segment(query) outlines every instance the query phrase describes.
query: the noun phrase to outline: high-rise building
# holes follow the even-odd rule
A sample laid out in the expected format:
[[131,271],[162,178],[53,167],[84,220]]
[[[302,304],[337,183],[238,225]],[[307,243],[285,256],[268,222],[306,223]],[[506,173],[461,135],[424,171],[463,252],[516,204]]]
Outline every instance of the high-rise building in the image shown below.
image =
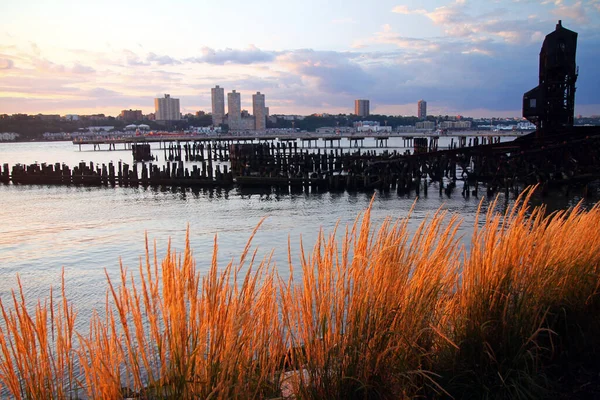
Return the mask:
[[142,112],[141,110],[134,110],[130,109],[128,110],[122,110],[120,114],[121,119],[127,122],[140,121],[141,121],[143,117]]
[[419,100],[418,103],[418,110],[417,117],[421,119],[426,119],[427,115],[427,102],[423,100]]
[[252,96],[253,109],[253,113],[255,121],[255,127],[254,125],[255,130],[266,130],[266,114],[265,99],[265,95],[258,92]]
[[369,116],[369,100],[359,99],[355,101],[355,115],[363,117]]
[[234,90],[232,92],[227,94],[228,102],[228,115],[227,122],[230,130],[237,130],[242,128],[241,123],[241,97],[239,93]]
[[179,120],[181,119],[179,99],[171,98],[169,94],[165,94],[163,98],[155,98],[155,119],[158,121],[168,121]]
[[225,111],[225,107],[224,88],[220,88],[218,84],[216,87],[211,89],[212,107],[212,122],[214,126],[218,126],[222,124],[224,119]]

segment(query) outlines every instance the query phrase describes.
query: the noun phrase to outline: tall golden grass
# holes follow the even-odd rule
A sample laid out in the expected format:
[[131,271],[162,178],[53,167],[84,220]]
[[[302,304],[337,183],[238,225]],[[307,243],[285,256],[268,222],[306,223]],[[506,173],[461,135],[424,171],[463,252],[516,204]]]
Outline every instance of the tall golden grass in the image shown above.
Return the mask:
[[370,206],[343,235],[320,233],[311,253],[302,248],[299,266],[289,262],[290,276],[286,281],[278,275],[270,257],[260,260],[250,251],[252,236],[238,261],[219,269],[215,237],[213,260],[207,275],[202,277],[197,270],[188,238],[182,255],[169,249],[161,263],[146,241],[146,258],[134,275],[122,265],[119,278],[107,276],[108,288],[105,306],[90,319],[88,333],[82,335],[74,330],[76,314],[64,291],[64,273],[59,302],[50,294],[49,300],[28,308],[21,283],[9,301],[0,300],[0,381],[3,393],[19,399],[116,398],[286,398],[313,399],[446,397],[535,398],[540,389],[552,390],[544,379],[551,367],[567,358],[575,363],[600,349],[598,310],[600,254],[600,206],[585,211],[579,207],[545,216],[543,208],[527,209],[528,197],[522,197],[506,214],[496,214],[492,205],[481,228],[476,222],[471,245],[464,249],[457,234],[460,219],[440,211],[410,232],[409,217],[396,221],[385,220],[375,232],[371,223]]

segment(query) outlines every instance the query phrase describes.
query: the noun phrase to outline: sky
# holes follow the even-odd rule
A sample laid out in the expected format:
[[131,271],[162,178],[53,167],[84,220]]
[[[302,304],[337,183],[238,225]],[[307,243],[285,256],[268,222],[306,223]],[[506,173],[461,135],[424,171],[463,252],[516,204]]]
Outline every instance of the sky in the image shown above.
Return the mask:
[[521,116],[522,94],[538,84],[539,52],[545,35],[553,31],[560,18],[564,27],[578,32],[577,62],[580,69],[576,94],[576,114],[591,115],[600,113],[600,0],[373,0],[196,1],[112,0],[4,0],[0,5],[0,114],[117,114],[124,109],[140,109],[145,113],[154,112],[154,99],[167,93],[180,100],[182,113],[211,110],[210,89],[216,85],[241,92],[242,107],[251,111],[251,94],[261,91],[272,114],[352,113],[355,99],[370,99],[371,113],[393,115],[416,115],[418,99],[428,102],[428,115]]

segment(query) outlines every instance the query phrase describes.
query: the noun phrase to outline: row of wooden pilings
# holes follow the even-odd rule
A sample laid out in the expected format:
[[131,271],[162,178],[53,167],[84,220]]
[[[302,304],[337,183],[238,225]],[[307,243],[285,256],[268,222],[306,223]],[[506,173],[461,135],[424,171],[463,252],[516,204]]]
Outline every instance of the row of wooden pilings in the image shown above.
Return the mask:
[[419,195],[421,187],[426,195],[429,181],[440,181],[440,192],[453,189],[455,185],[457,163],[455,158],[442,156],[430,160],[395,151],[385,151],[378,154],[373,151],[360,151],[344,152],[337,149],[319,149],[315,152],[302,151],[289,153],[265,144],[239,144],[231,146],[231,161],[232,171],[237,182],[243,185],[262,186],[295,186],[314,187],[326,190],[367,190],[378,189],[383,191],[396,190],[400,195],[414,191]]
[[[204,161],[210,158],[214,161],[226,162],[230,160],[230,147],[236,144],[223,141],[217,141],[213,143],[195,142],[182,144],[178,143],[163,146],[163,152],[164,160],[173,161],[184,161],[189,162],[200,161]],[[415,153],[431,152],[440,150],[438,145],[439,137],[408,137],[403,139],[404,147],[413,148]],[[468,147],[484,144],[499,143],[501,137],[478,137],[472,138],[462,137],[450,138],[449,148],[452,149]],[[298,147],[297,141],[289,142],[281,142],[267,141],[259,144],[269,146],[271,151],[295,153],[303,152],[303,147]]]
[[18,164],[11,167],[7,164],[3,164],[0,174],[0,183],[24,184],[77,185],[94,186],[131,186],[144,185],[159,186],[230,186],[233,182],[233,177],[227,166],[222,167],[218,165],[214,168],[211,162],[202,162],[201,166],[193,165],[191,170],[185,167],[183,162],[167,163],[161,167],[151,163],[142,163],[139,169],[137,163],[131,165],[119,161],[116,166],[111,162],[107,164],[82,163],[72,168],[62,163],[50,164],[34,164],[26,165]]
[[[214,161],[226,162],[230,160],[230,144],[218,141],[213,143],[209,143],[197,142],[180,144],[180,143],[164,146],[163,151],[164,159],[170,161],[202,162],[210,159]],[[262,144],[269,145],[272,150],[284,151],[288,150],[298,155],[298,147],[297,142],[290,143],[269,141]]]
[[205,144],[201,142],[193,142],[192,144],[188,143],[180,144],[181,143],[165,145],[163,151],[164,160],[171,161],[201,162],[210,160],[224,162],[229,161],[229,148],[226,144],[219,142],[211,144]]
[[456,163],[447,163],[442,166],[433,163],[430,169],[439,173],[429,173],[427,166],[414,162],[381,168],[371,163],[390,157],[401,156],[396,152],[385,152],[379,156],[372,152],[341,152],[335,149],[327,153],[290,152],[270,161],[260,151],[249,157],[238,155],[234,149],[235,158],[231,165],[242,169],[238,172],[230,171],[226,165],[217,165],[214,169],[211,161],[205,161],[198,165],[193,165],[191,169],[185,168],[183,162],[167,162],[162,168],[155,164],[145,163],[129,165],[120,161],[115,165],[111,162],[107,164],[81,163],[73,168],[59,163],[49,165],[45,164],[16,165],[11,168],[5,163],[0,172],[0,181],[5,183],[26,184],[76,185],[99,186],[135,186],[139,185],[188,187],[195,186],[214,186],[227,187],[236,183],[240,186],[292,188],[314,191],[368,190],[379,189],[384,191],[395,190],[402,195],[414,190],[418,195],[422,187],[426,195],[428,180],[451,181],[455,173],[449,169],[456,168]]

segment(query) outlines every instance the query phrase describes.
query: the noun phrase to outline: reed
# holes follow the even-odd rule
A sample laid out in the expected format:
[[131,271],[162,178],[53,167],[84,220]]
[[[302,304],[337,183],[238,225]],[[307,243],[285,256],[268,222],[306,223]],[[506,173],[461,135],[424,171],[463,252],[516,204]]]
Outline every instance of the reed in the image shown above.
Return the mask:
[[182,254],[169,248],[161,262],[146,238],[146,257],[134,273],[121,264],[119,277],[106,275],[108,287],[104,307],[94,312],[85,335],[74,330],[76,314],[65,293],[64,273],[58,302],[51,291],[48,300],[28,307],[21,282],[8,303],[0,300],[0,382],[4,393],[18,399],[117,398],[244,398],[353,399],[433,397],[478,398],[535,398],[543,390],[554,390],[550,382],[563,365],[582,366],[600,353],[599,291],[600,245],[600,205],[586,211],[579,207],[547,216],[543,208],[527,209],[528,197],[524,196],[505,214],[497,214],[492,204],[481,229],[476,222],[471,243],[465,250],[457,234],[461,219],[441,211],[422,221],[412,233],[408,217],[397,221],[387,219],[375,230],[371,223],[370,207],[338,237],[337,229],[328,234],[321,231],[311,252],[302,247],[298,266],[289,255],[289,279],[283,281],[269,255],[259,261],[249,242],[238,260],[220,268],[217,264],[218,245],[215,237],[212,263],[203,277],[197,270],[188,237]]
[[77,393],[78,384],[75,378],[77,372],[75,366],[74,330],[76,314],[65,295],[64,274],[63,269],[60,302],[55,305],[51,288],[49,300],[41,304],[39,300],[32,310],[27,305],[21,280],[17,279],[19,291],[12,291],[12,309],[0,298],[0,309],[2,313],[2,324],[0,324],[0,346],[2,358],[0,360],[0,381],[15,399],[34,399],[69,398]]
[[[597,205],[585,213],[578,204],[574,209],[546,215],[543,207],[529,210],[526,206],[530,192],[519,199],[512,209],[503,216],[487,212],[485,225],[474,233],[469,253],[464,256],[460,285],[454,297],[448,334],[458,346],[450,349],[448,359],[452,366],[443,372],[447,377],[446,386],[458,393],[473,393],[472,397],[539,398],[543,391],[550,388],[548,373],[558,359],[568,355],[569,362],[577,364],[585,353],[597,355],[598,343],[593,332],[598,332],[598,286],[600,282],[600,239],[594,227],[600,223],[600,209]],[[576,349],[575,344],[582,339],[587,339],[587,348]],[[571,340],[567,346],[559,346],[566,339]]]
[[444,227],[444,213],[437,214],[429,221],[423,221],[409,244],[408,219],[394,224],[386,219],[376,235],[371,235],[370,212],[368,209],[363,218],[355,223],[351,230],[347,231],[340,250],[333,233],[326,239],[322,233],[311,255],[301,259],[302,279],[300,285],[287,284],[284,291],[283,312],[290,320],[294,364],[306,372],[298,381],[297,390],[305,398],[360,398],[412,396],[425,384],[436,386],[427,369],[431,363],[430,355],[440,338],[439,324],[444,320],[442,304],[451,293],[456,281],[458,246],[456,238],[457,221],[455,217]]

